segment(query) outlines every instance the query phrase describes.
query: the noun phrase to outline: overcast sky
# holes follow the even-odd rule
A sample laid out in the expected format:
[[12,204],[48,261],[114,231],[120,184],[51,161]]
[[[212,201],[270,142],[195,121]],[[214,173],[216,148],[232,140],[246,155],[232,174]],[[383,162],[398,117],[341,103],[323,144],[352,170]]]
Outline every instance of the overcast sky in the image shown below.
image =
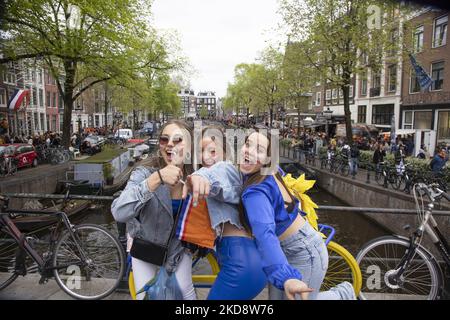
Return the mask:
[[215,91],[218,97],[225,95],[228,82],[233,80],[234,65],[244,62],[250,63],[254,61],[260,51],[269,44],[280,40],[274,30],[281,19],[277,12],[278,5],[276,0],[154,0],[153,9],[153,25],[157,28],[162,29],[177,30],[181,41],[180,45],[184,54],[190,61],[193,67],[197,70],[197,74],[190,79],[192,87],[196,92],[202,90]]

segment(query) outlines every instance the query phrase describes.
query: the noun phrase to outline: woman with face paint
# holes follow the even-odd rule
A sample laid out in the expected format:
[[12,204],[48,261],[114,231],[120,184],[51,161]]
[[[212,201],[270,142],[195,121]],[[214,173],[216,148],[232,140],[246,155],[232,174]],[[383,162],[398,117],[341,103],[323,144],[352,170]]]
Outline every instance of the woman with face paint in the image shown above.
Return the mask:
[[224,162],[220,162],[208,169],[203,168],[189,176],[185,188],[191,190],[195,198],[201,199],[205,197],[217,197],[227,202],[239,205],[242,222],[255,238],[257,248],[262,260],[263,268],[269,282],[269,299],[294,299],[296,294],[300,294],[302,299],[356,299],[352,285],[347,282],[342,283],[328,291],[319,293],[328,265],[328,254],[323,240],[319,233],[311,227],[307,221],[300,215],[298,201],[290,194],[279,172],[275,172],[265,175],[262,171],[270,161],[271,142],[269,136],[255,132],[248,136],[245,144],[241,150],[241,162],[239,166],[239,171],[231,164]]
[[[172,120],[163,126],[159,140],[158,157],[152,161],[150,166],[140,166],[133,171],[126,187],[121,194],[112,204],[111,210],[116,221],[127,223],[127,229],[130,236],[134,239],[138,238],[150,243],[165,245],[170,237],[176,214],[181,206],[183,185],[181,181],[193,171],[190,161],[186,161],[192,153],[190,144],[192,140],[192,130],[182,121]],[[185,300],[197,299],[192,281],[192,255],[184,248],[179,240],[174,237],[170,241],[165,267],[168,272],[174,272]],[[135,286],[138,291],[157,274],[158,266],[132,256],[133,273]],[[137,299],[145,298],[145,292],[137,294]]]

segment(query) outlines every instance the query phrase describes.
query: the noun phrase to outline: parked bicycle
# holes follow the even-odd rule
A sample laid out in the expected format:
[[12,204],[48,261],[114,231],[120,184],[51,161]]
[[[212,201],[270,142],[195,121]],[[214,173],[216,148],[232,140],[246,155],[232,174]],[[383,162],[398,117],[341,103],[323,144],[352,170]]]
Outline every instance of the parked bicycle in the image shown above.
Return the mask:
[[[9,198],[0,195],[1,208],[0,206],[0,291],[4,289],[20,276],[25,276],[29,273],[38,272],[41,276],[38,284],[43,284],[54,277],[60,288],[73,298],[89,300],[105,298],[117,289],[125,271],[125,254],[121,244],[113,234],[105,228],[91,224],[72,225],[64,211],[15,210],[9,208]],[[14,219],[19,215],[52,215],[57,218],[57,222],[50,235],[49,240],[38,240],[34,234],[24,234],[15,226]],[[45,252],[41,254],[36,249],[37,244],[45,246]]]
[[338,156],[333,159],[331,163],[330,172],[339,174],[344,176],[348,176],[350,172],[349,162],[348,158],[342,157],[343,156]]
[[396,170],[396,168],[390,165],[386,162],[380,162],[380,167],[377,169],[375,169],[375,180],[378,184],[387,188],[389,183],[393,187],[397,185],[397,180],[398,176]]
[[17,171],[17,166],[18,162],[17,159],[10,157],[4,157],[0,156],[0,177],[2,177],[10,175],[14,175]]
[[[429,184],[421,183],[414,185],[413,191],[420,224],[413,234],[408,238],[397,235],[386,236],[375,239],[364,245],[356,257],[363,274],[363,285],[360,295],[360,299],[425,299],[434,300],[440,298],[444,291],[444,274],[438,261],[434,255],[421,244],[424,234],[428,234],[447,267],[450,268],[450,247],[439,228],[432,214],[435,203],[442,198],[450,200],[450,195],[441,190],[437,184]],[[425,210],[423,203],[423,196],[427,196],[431,201]],[[419,205],[418,196],[422,200]]]

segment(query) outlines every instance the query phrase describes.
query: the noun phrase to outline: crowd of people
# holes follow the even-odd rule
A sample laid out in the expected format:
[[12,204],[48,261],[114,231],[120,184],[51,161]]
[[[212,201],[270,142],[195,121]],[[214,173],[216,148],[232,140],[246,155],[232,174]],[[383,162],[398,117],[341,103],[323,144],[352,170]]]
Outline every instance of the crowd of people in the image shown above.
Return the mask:
[[298,131],[295,129],[285,129],[280,131],[282,138],[290,140],[290,146],[300,154],[299,157],[309,152],[318,156],[322,147],[327,147],[327,158],[331,158],[339,149],[345,160],[348,159],[351,173],[353,177],[357,174],[360,150],[368,150],[374,152],[372,161],[378,170],[381,164],[385,159],[386,155],[390,153],[394,155],[395,163],[398,171],[403,170],[406,157],[416,157],[420,159],[431,159],[430,164],[430,170],[436,173],[440,172],[445,166],[449,160],[450,144],[441,144],[436,147],[433,153],[428,150],[425,145],[421,145],[416,154],[413,154],[415,148],[413,135],[399,136],[395,139],[395,143],[391,142],[389,135],[383,135],[381,134],[377,137],[355,137],[353,143],[349,143],[345,137],[329,136],[324,132]]

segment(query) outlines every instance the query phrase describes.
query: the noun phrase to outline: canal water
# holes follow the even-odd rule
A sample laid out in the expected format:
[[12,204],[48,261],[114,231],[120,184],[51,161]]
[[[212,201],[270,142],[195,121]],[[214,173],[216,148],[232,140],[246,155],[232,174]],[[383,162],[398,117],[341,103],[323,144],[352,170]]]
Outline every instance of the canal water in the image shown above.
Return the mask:
[[[336,234],[334,240],[345,247],[355,256],[359,250],[365,243],[374,238],[384,235],[389,234],[387,230],[374,221],[366,217],[360,213],[333,211],[318,211],[319,223],[329,225],[336,229]],[[87,210],[82,216],[73,221],[77,223],[88,223],[99,224],[117,232],[116,224],[110,211],[110,203],[101,205],[100,203],[95,205],[95,208]],[[319,188],[315,188],[307,192],[318,205],[337,206],[346,206],[346,204],[331,194]]]

